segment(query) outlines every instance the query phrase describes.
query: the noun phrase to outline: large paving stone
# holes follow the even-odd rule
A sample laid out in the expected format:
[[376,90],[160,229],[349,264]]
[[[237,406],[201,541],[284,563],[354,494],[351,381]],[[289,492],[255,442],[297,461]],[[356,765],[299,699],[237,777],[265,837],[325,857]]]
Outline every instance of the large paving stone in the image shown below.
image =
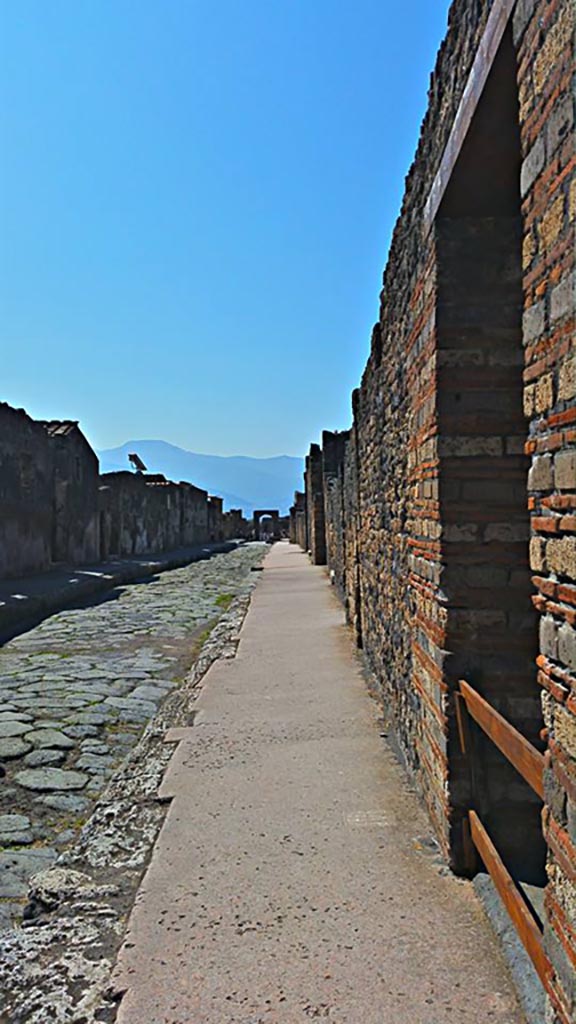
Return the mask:
[[21,736],[28,731],[30,727],[26,722],[30,720],[28,718],[24,721],[20,720],[11,720],[0,722],[0,739],[16,737]]
[[106,743],[101,741],[89,739],[83,739],[80,745],[82,752],[87,752],[100,755],[106,755],[110,753],[110,746]]
[[130,698],[140,700],[154,702],[161,700],[166,696],[166,689],[151,685],[137,686],[131,693]]
[[23,762],[27,767],[33,768],[50,765],[54,766],[59,765],[65,760],[66,754],[65,750],[45,749],[38,749],[33,750],[24,757]]
[[7,833],[17,831],[21,831],[30,828],[31,824],[30,819],[24,815],[16,813],[0,814],[0,832]]
[[33,716],[27,713],[14,710],[6,710],[3,702],[4,709],[0,713],[0,723],[14,721],[18,721],[24,723],[33,721]]
[[88,780],[88,776],[80,772],[49,767],[33,769],[25,769],[15,774],[15,781],[24,788],[39,791],[62,791],[83,789]]
[[97,726],[91,725],[66,725],[67,734],[77,739],[81,739],[85,737],[96,737],[99,731]]
[[26,733],[25,739],[37,748],[49,748],[70,749],[75,746],[74,740],[70,738],[61,731],[48,728],[43,728]]
[[49,807],[52,809],[61,811],[67,814],[83,814],[90,806],[90,802],[84,798],[68,794],[52,794],[45,796],[37,797],[35,802]]
[[89,772],[106,773],[110,767],[114,764],[114,758],[104,755],[86,752],[79,757],[75,764],[75,768],[81,770],[85,770]]
[[23,756],[32,749],[30,744],[24,741],[20,736],[0,739],[0,761],[5,760],[9,760]]
[[25,845],[34,841],[34,837],[31,820],[24,814],[0,814],[0,846],[16,846]]

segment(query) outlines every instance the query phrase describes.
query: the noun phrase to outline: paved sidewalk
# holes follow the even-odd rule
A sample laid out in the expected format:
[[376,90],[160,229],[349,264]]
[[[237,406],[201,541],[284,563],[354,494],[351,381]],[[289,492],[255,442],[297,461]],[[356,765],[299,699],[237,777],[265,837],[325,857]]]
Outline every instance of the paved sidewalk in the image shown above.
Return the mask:
[[168,570],[178,568],[216,553],[230,550],[236,545],[236,541],[204,544],[162,553],[113,559],[91,565],[58,567],[44,573],[23,577],[0,580],[0,643],[48,615],[107,591],[117,586]]
[[379,735],[376,707],[367,694],[339,606],[322,570],[311,566],[303,554],[283,542],[271,550],[243,628],[236,660],[215,663],[205,678],[194,727],[174,731],[168,738],[178,742],[160,792],[173,799],[134,907],[114,980],[124,994],[117,1017],[120,1024],[302,1024],[311,1019],[328,1019],[335,1024],[521,1024],[522,1020],[506,969],[470,884],[451,877],[426,846],[430,826],[394,759]]

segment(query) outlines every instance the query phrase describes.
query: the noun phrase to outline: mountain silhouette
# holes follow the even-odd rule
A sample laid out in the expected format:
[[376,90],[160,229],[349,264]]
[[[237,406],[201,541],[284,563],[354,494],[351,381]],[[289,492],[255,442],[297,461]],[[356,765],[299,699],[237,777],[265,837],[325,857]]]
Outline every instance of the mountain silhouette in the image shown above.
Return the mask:
[[169,443],[157,440],[130,440],[119,447],[98,451],[101,473],[130,469],[127,453],[136,451],[151,473],[162,473],[169,479],[176,481],[187,481],[224,498],[225,508],[241,508],[246,516],[251,516],[255,508],[278,508],[281,514],[286,514],[293,501],[294,490],[302,490],[303,483],[304,459],[283,455],[270,458],[255,458],[247,456],[219,456],[194,453]]

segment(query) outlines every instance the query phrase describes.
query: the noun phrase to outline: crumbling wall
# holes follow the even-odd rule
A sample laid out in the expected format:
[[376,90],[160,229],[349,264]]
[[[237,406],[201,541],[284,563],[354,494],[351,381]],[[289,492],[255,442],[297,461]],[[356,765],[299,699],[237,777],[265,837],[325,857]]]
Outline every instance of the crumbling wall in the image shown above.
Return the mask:
[[344,483],[344,464],[345,452],[350,432],[334,432],[324,431],[322,435],[322,463],[325,521],[326,560],[330,567],[331,579],[344,601],[346,589],[346,557],[347,531],[345,527]]
[[52,562],[81,565],[98,560],[99,553],[98,489],[99,485],[99,463],[97,457],[75,421],[41,421],[42,425],[46,431],[52,452],[53,466],[53,524],[51,554]]
[[319,565],[326,564],[325,512],[324,507],[324,495],[322,461],[322,453],[319,444],[312,444],[305,463],[305,482],[306,504],[307,534],[308,548],[313,563]]
[[123,556],[157,553],[209,540],[207,493],[188,484],[178,484],[168,481],[160,474],[137,474],[125,471],[103,474],[100,478],[100,522],[102,537],[102,557]]
[[[431,82],[428,109],[391,246],[368,363],[353,401],[353,423],[337,472],[331,468],[332,435],[324,434],[325,468],[320,502],[317,446],[312,446],[306,467],[307,518],[313,561],[325,542],[329,561],[401,749],[424,797],[442,847],[457,871],[472,870],[466,830],[468,808],[475,806],[515,876],[541,882],[547,856],[545,944],[553,967],[551,1021],[571,1022],[576,1014],[574,977],[576,912],[572,895],[576,874],[576,367],[574,351],[574,269],[576,202],[574,171],[574,6],[567,0],[496,0],[492,3],[456,0]],[[536,746],[548,745],[543,836],[536,795],[486,738],[475,735],[476,778],[458,737],[454,693],[464,676]]]
[[241,509],[232,509],[224,513],[223,519],[224,529],[224,539],[227,540],[243,538],[248,538],[250,531],[250,524],[243,516]]
[[208,538],[211,542],[224,541],[225,535],[223,504],[223,499],[216,496],[210,495],[208,499]]
[[84,564],[113,557],[153,553],[248,535],[249,526],[239,509],[223,513],[223,500],[186,482],[173,483],[160,474],[143,474],[124,471],[98,475],[98,459],[75,421],[34,421],[24,412],[0,402],[0,578],[42,572],[57,563]]
[[4,403],[0,404],[0,577],[12,577],[42,571],[49,568],[51,562],[53,523],[53,455],[45,430],[21,409],[15,409]]
[[289,538],[291,543],[299,545],[305,552],[308,548],[307,535],[306,504],[306,496],[305,492],[296,491],[294,494],[294,502],[289,511]]
[[206,491],[186,482],[180,482],[179,486],[180,500],[180,537],[179,546],[189,546],[204,543],[208,540],[208,495]]

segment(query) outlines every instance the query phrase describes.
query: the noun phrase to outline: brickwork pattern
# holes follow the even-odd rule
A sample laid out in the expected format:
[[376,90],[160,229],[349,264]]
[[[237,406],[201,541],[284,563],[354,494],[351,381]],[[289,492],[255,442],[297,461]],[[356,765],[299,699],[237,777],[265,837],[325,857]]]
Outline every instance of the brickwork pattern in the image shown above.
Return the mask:
[[570,3],[544,2],[519,4],[513,21],[517,54],[523,160],[521,176],[523,237],[524,343],[525,349],[524,406],[529,425],[526,451],[531,460],[528,484],[531,524],[530,561],[534,589],[533,603],[540,614],[538,665],[548,750],[543,825],[548,850],[545,937],[547,951],[556,972],[560,1020],[573,1020],[576,1015],[576,693],[576,408],[575,289],[576,155],[574,128],[574,48],[576,29],[574,6]]
[[[349,433],[323,435],[323,503],[318,490],[319,447],[313,444],[305,472],[308,545],[316,562],[323,519],[328,565],[407,762],[424,797],[440,843],[455,870],[466,870],[463,818],[472,804],[485,810],[504,857],[524,858],[528,874],[547,870],[545,942],[554,973],[548,1021],[567,1024],[576,1018],[576,358],[574,343],[576,199],[574,109],[574,6],[567,0],[517,0],[431,230],[423,214],[488,18],[501,4],[456,0],[430,85],[429,105],[385,270],[379,320],[373,329],[370,355],[359,389],[353,394],[353,423]],[[544,813],[525,784],[490,745],[479,743],[484,785],[476,792],[456,734],[453,692],[463,674],[538,747],[546,750],[546,789]]]

